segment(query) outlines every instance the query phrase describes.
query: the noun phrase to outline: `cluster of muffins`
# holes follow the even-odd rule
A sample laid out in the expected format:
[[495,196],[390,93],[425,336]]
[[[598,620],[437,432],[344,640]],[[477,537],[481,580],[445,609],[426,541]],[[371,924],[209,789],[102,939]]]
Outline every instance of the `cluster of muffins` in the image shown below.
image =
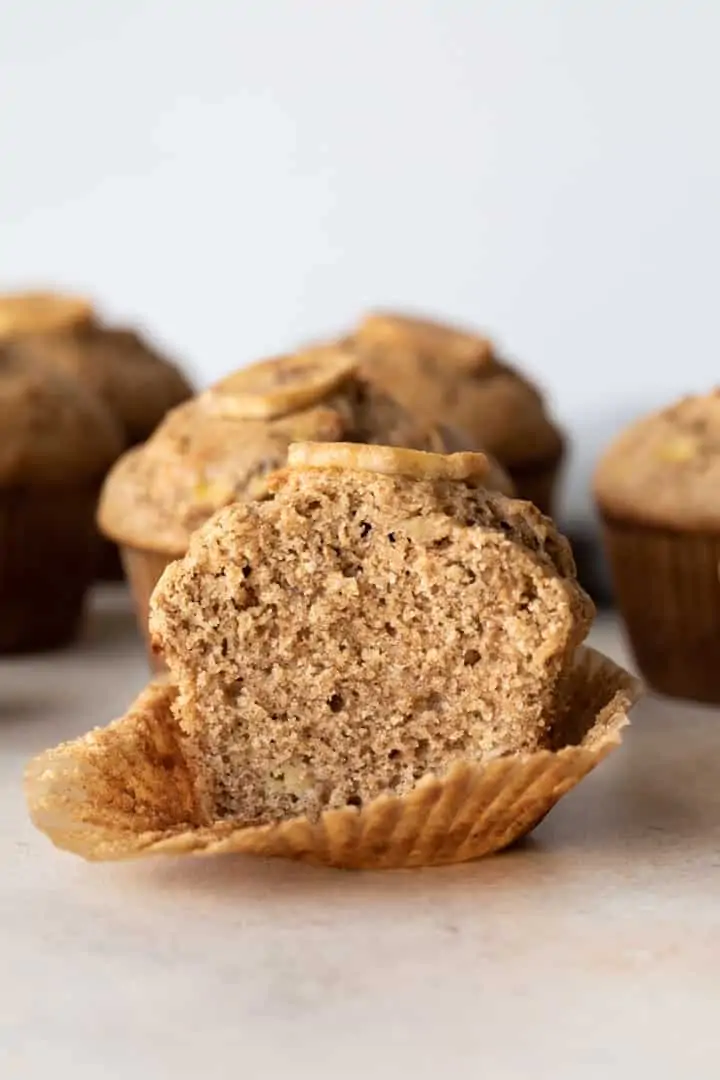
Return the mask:
[[[344,867],[399,867],[461,861],[501,849],[530,831],[562,796],[618,744],[639,684],[621,668],[584,645],[595,609],[577,580],[572,552],[550,517],[565,445],[540,393],[485,337],[427,320],[383,312],[368,315],[344,338],[246,366],[193,397],[181,373],[130,335],[108,330],[76,299],[0,300],[0,412],[8,435],[0,452],[0,602],[4,615],[0,648],[61,641],[78,615],[97,540],[94,514],[106,541],[118,545],[157,677],[119,721],[41,755],[28,769],[27,792],[33,820],[59,845],[93,859],[233,851],[289,856]],[[640,670],[650,686],[667,694],[720,703],[720,392],[684,400],[631,426],[606,450],[594,482],[617,599]]]
[[397,867],[457,862],[501,849],[531,830],[559,799],[617,745],[638,687],[626,671],[583,645],[595,611],[578,581],[570,546],[547,517],[565,447],[537,389],[500,357],[484,337],[423,320],[388,313],[370,315],[342,339],[250,365],[170,410],[146,441],[125,451],[105,480],[98,512],[100,529],[120,550],[158,677],[116,723],[43,754],[28,770],[27,793],[33,819],[57,844],[93,859],[124,858],[150,853],[242,851],[294,857],[346,867]]
[[0,295],[0,407],[3,429],[0,470],[0,652],[49,648],[68,643],[78,630],[86,591],[96,576],[117,576],[118,555],[101,541],[95,522],[96,503],[106,474],[115,460],[131,445],[147,438],[165,412],[192,393],[182,372],[134,331],[105,325],[86,300],[72,296],[37,292]]
[[342,867],[400,867],[458,862],[502,849],[531,830],[560,798],[615,747],[637,688],[625,671],[582,645],[594,615],[593,605],[578,583],[569,544],[533,505],[490,490],[491,464],[482,453],[443,454],[388,446],[326,441],[291,444],[284,465],[266,480],[265,498],[231,502],[193,532],[186,554],[166,567],[150,602],[150,640],[168,661],[168,675],[144,691],[121,720],[41,755],[28,769],[27,794],[34,822],[60,846],[95,860],[158,854],[244,852],[286,856]]
[[[0,651],[57,646],[76,632],[87,584],[98,572],[99,544],[122,560],[157,677],[120,721],[43,755],[29,770],[28,795],[34,819],[58,844],[96,859],[160,852],[253,851],[346,866],[403,866],[458,861],[500,849],[524,834],[616,745],[638,688],[628,673],[583,645],[595,610],[577,580],[572,552],[550,517],[566,444],[537,388],[481,335],[404,314],[372,313],[342,338],[248,365],[194,396],[182,372],[133,333],[108,327],[78,298],[28,294],[0,297],[0,550]],[[628,427],[597,464],[594,488],[618,604],[639,669],[650,687],[669,695],[720,704],[720,391],[684,399]]]

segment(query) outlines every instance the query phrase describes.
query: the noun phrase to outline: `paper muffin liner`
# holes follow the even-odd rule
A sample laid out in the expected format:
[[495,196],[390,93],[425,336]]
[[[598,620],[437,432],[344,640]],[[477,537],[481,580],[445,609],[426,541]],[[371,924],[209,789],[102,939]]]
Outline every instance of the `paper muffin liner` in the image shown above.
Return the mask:
[[124,545],[120,549],[120,556],[131,591],[137,622],[145,642],[149,665],[152,671],[162,675],[167,670],[163,658],[152,650],[148,630],[149,605],[152,593],[164,570],[178,556],[165,554]]
[[674,531],[656,527],[623,522],[603,516],[604,543],[610,566],[616,601],[625,622],[632,650],[641,673],[652,688],[667,695],[720,704],[720,535]]
[[628,710],[640,694],[638,681],[604,655],[583,647],[578,653],[564,699],[563,714],[555,720],[555,742],[561,748],[495,758],[484,763],[459,761],[443,776],[426,775],[407,796],[380,796],[361,808],[349,807],[324,812],[316,822],[301,817],[274,824],[259,825],[225,821],[203,822],[171,707],[175,691],[170,682],[150,684],[123,719],[41,755],[27,767],[26,792],[32,820],[56,845],[91,860],[121,860],[157,854],[172,855],[238,853],[284,857],[341,868],[397,868],[457,863],[499,851],[529,833],[557,802],[621,742],[621,730],[628,722]]
[[531,502],[539,508],[542,512],[550,517],[554,516],[555,493],[563,462],[563,453],[549,461],[515,466],[505,466],[516,489],[517,497]]
[[104,583],[111,583],[122,582],[125,578],[122,561],[116,544],[100,535],[96,574],[96,581]]
[[20,487],[4,490],[0,495],[0,653],[29,652],[61,647],[74,639],[80,627],[86,593],[93,580],[97,563],[98,540],[94,525],[96,491],[80,488],[63,487]]

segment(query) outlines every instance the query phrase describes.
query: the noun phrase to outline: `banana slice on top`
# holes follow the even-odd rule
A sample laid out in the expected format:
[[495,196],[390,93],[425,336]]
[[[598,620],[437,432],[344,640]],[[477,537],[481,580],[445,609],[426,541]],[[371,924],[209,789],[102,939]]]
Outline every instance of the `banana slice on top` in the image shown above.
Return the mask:
[[287,464],[290,469],[335,468],[373,472],[388,476],[398,476],[414,479],[446,479],[460,482],[483,483],[490,473],[490,464],[485,454],[468,452],[444,455],[425,451],[383,446],[349,443],[332,443],[303,442],[290,444]]
[[206,403],[224,416],[241,419],[271,419],[304,409],[320,401],[337,388],[356,370],[356,360],[350,353],[334,345],[314,347],[298,353],[260,361],[234,373],[214,385],[205,395]]
[[91,321],[93,313],[91,304],[84,298],[47,292],[35,291],[0,294],[0,339],[30,334],[56,333],[68,330]]
[[360,348],[381,349],[406,348],[447,362],[459,370],[470,372],[481,368],[493,361],[493,348],[489,339],[435,321],[386,312],[376,312],[365,315],[356,332],[355,339]]

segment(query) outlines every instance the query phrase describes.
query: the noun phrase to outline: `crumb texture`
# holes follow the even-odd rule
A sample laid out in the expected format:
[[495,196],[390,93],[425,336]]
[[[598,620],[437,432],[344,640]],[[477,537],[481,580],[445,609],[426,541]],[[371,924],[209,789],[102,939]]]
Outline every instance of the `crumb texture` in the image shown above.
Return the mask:
[[220,512],[194,536],[187,556],[167,569],[152,599],[151,630],[155,646],[163,650],[178,691],[175,707],[206,818],[269,823],[304,813],[314,820],[326,808],[363,805],[381,793],[405,795],[426,772],[442,774],[455,763],[550,745],[554,736],[548,720],[557,714],[575,650],[589,628],[593,606],[577,584],[570,548],[548,520],[532,507],[463,483],[372,475],[347,469],[287,470],[272,502],[233,505]]

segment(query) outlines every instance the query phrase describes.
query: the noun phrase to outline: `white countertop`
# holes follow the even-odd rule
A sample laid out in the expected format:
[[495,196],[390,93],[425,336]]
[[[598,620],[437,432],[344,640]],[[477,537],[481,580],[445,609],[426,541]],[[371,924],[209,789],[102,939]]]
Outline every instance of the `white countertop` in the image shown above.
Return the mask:
[[[350,873],[235,857],[212,860],[160,860],[118,865],[90,865],[55,850],[27,821],[20,786],[23,763],[35,752],[121,714],[148,675],[123,592],[107,590],[97,598],[83,648],[42,658],[0,662],[0,1079],[120,1080],[302,1078],[342,1080],[439,1077],[484,1080],[646,1076],[717,1080],[720,1069],[720,712],[650,698],[637,707],[624,746],[564,800],[520,849],[474,864],[428,871]],[[611,619],[597,626],[591,642],[619,659],[624,655]]]

